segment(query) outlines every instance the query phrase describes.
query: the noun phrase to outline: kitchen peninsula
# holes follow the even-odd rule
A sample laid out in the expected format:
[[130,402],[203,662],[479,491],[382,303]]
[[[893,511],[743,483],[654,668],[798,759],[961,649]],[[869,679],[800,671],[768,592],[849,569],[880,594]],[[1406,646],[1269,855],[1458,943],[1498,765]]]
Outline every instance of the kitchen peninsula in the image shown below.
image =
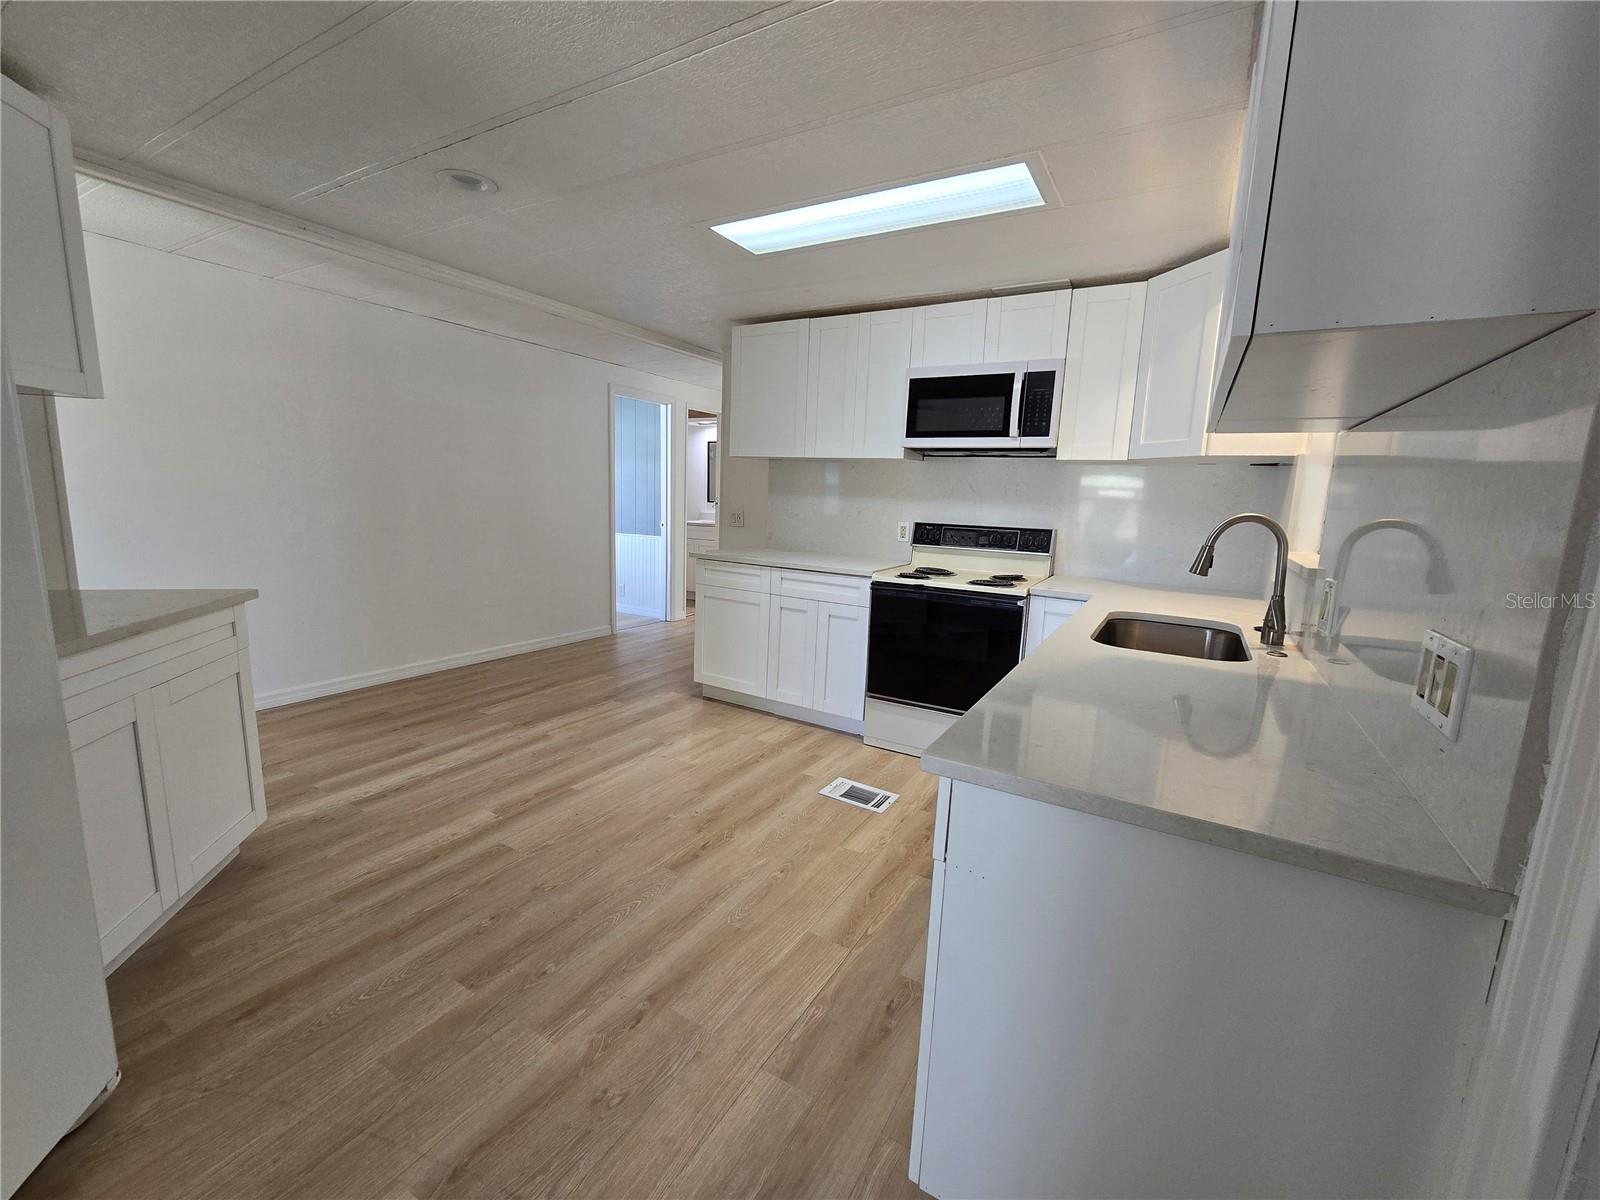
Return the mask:
[[[932,1195],[1150,1195],[1435,1194],[1425,1173],[1431,1149],[1447,1143],[1512,897],[1482,884],[1339,702],[1312,662],[1291,644],[1276,654],[1249,631],[1260,616],[1260,600],[1056,577],[1035,591],[1083,601],[1083,606],[928,749],[921,762],[941,778],[912,1176]],[[1247,658],[1224,662],[1106,644],[1095,637],[1113,620],[1202,625],[1240,636]]]

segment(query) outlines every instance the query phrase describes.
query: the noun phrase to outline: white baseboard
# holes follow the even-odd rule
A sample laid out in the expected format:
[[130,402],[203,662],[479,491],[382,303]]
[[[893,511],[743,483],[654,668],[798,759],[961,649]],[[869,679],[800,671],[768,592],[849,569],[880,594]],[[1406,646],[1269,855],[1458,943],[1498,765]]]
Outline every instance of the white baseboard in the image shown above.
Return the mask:
[[594,628],[387,668],[256,694],[256,707],[258,711],[430,674],[455,668],[611,635],[614,630],[608,625]]
[[861,734],[863,726],[861,721],[768,699],[702,684],[702,693],[707,698],[755,709],[775,715],[856,735]]
[[617,614],[639,616],[657,620],[668,620],[657,609],[641,607],[618,603],[616,607]]

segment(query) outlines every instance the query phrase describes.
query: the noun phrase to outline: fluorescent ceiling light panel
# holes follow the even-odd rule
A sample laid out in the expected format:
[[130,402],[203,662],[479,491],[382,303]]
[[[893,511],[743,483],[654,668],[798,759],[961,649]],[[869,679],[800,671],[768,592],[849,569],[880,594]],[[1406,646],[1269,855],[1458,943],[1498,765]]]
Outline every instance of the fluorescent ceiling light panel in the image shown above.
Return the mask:
[[764,254],[1041,206],[1043,198],[1026,163],[1015,163],[710,226],[713,231],[755,254]]

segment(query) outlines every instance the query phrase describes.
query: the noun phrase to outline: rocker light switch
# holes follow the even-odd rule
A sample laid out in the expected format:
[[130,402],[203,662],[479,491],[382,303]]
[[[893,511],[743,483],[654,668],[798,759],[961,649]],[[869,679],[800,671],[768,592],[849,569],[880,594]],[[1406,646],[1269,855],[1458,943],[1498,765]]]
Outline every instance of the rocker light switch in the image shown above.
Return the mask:
[[1466,696],[1473,653],[1472,648],[1429,629],[1423,640],[1416,679],[1410,702],[1412,708],[1450,740],[1457,740]]

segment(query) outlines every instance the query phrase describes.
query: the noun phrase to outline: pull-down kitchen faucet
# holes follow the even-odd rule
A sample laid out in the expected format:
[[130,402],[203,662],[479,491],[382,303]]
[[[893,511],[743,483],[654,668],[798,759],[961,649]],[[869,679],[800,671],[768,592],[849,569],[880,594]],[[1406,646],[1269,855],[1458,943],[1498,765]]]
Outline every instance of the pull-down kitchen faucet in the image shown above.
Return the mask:
[[1255,627],[1261,634],[1262,645],[1271,646],[1282,646],[1286,631],[1285,600],[1284,596],[1288,553],[1288,544],[1284,530],[1274,519],[1258,513],[1242,513],[1229,518],[1216,527],[1203,543],[1189,571],[1197,576],[1208,576],[1213,565],[1215,544],[1220,535],[1233,526],[1243,523],[1254,523],[1264,526],[1274,535],[1277,545],[1275,583],[1262,624]]

